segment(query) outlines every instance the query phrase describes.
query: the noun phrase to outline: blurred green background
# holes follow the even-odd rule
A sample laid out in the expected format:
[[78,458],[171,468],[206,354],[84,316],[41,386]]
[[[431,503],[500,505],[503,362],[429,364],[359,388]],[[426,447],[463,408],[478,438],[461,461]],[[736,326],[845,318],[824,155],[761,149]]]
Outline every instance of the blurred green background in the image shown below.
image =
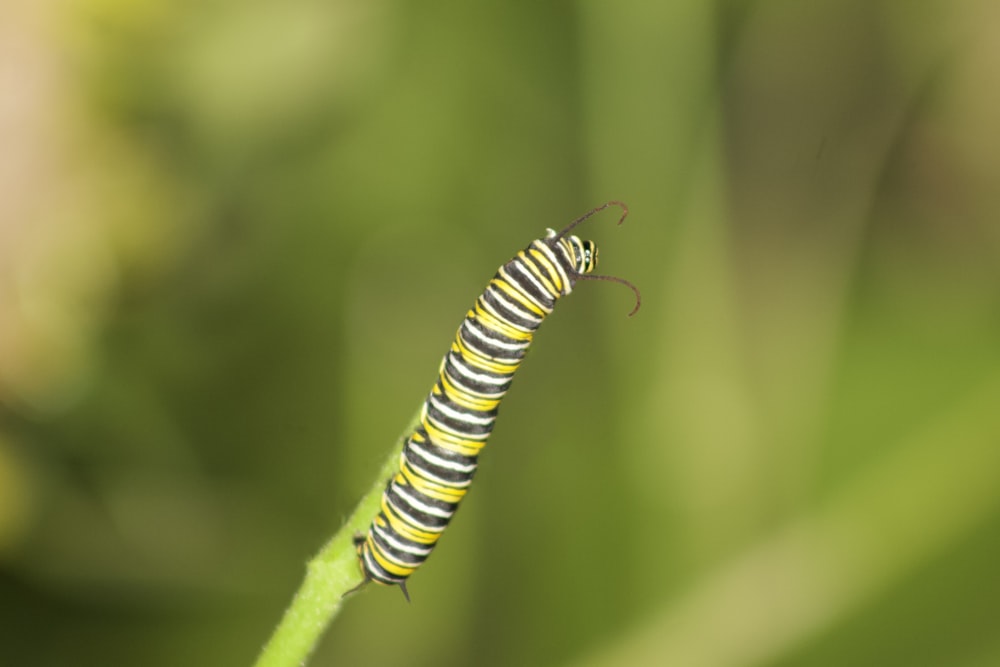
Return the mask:
[[349,513],[428,390],[458,322],[497,267],[534,238],[612,197],[627,201],[633,213],[622,227],[606,212],[579,229],[601,246],[602,272],[625,277],[643,289],[643,310],[627,319],[633,295],[618,285],[584,282],[545,325],[506,402],[472,492],[433,557],[410,581],[411,605],[397,591],[374,587],[351,599],[315,654],[313,665],[744,666],[938,665],[973,667],[1000,665],[1000,148],[1000,4],[986,0],[882,0],[491,3],[285,0],[191,2],[90,0],[62,3],[17,1],[0,6],[0,665],[250,665],[301,579],[305,564]]

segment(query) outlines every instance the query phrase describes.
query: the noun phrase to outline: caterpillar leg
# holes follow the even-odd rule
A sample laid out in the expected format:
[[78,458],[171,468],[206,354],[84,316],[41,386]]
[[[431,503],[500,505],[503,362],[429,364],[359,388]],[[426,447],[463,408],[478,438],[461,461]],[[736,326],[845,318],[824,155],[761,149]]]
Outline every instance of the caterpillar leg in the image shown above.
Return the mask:
[[[361,583],[345,592],[342,596],[342,598],[356,592],[374,580],[366,576]],[[411,602],[406,586],[406,582],[402,581],[397,584],[402,592],[407,602]]]
[[364,567],[363,560],[361,560],[361,550],[366,538],[361,534],[359,533],[354,535],[352,540],[359,557],[359,565],[364,579],[356,586],[345,592],[341,597],[343,598],[351,594],[356,592],[368,584],[371,580]]
[[[361,534],[356,534],[353,538],[353,542],[358,553],[359,559],[359,565],[364,579],[356,586],[343,593],[342,598],[359,590],[368,584],[369,582],[382,583],[376,579],[372,578],[365,567],[362,551],[367,538]],[[382,584],[385,585],[398,585],[408,603],[411,602],[406,585],[406,581],[402,580],[394,584]]]
[[357,586],[353,587],[347,591],[342,594],[341,598],[347,597],[349,595],[358,591],[366,585],[372,580],[365,578]]

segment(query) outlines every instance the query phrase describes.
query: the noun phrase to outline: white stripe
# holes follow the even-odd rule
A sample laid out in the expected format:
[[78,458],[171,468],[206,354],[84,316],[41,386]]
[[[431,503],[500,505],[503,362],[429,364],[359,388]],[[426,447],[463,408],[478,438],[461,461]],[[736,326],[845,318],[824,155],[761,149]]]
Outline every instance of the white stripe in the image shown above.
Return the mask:
[[[519,260],[512,263],[517,270],[522,275],[538,289],[538,291],[551,296],[550,290],[543,285],[539,279],[535,276],[533,272],[524,265],[524,260]],[[522,289],[522,293],[540,308],[548,313],[552,313],[552,308],[536,301],[527,291]],[[513,276],[510,277],[513,281]]]
[[[433,545],[428,546],[415,543],[404,543],[397,540],[396,536],[383,528],[376,525],[374,532],[378,534],[380,538],[396,549],[413,555],[426,557],[433,550]],[[406,565],[404,562],[400,564]]]
[[[500,401],[503,398],[507,390],[503,389],[493,392],[483,392],[476,386],[469,385],[467,378],[454,376],[446,370],[443,375],[453,387],[461,393],[476,399]],[[446,390],[446,393],[452,393]]]
[[446,526],[439,527],[422,524],[413,517],[404,509],[393,503],[390,499],[386,498],[387,503],[396,515],[403,517],[404,522],[412,526],[421,531],[439,535],[445,530]]
[[492,305],[485,300],[485,295],[480,298],[479,305],[488,312],[493,315],[493,317],[507,326],[522,332],[532,334],[537,328],[537,326],[533,327],[529,325],[527,326],[508,321],[505,315],[501,315]]
[[562,264],[556,256],[554,250],[545,243],[541,241],[534,241],[533,246],[547,256],[555,267],[561,278],[562,278],[563,288],[562,294],[568,294],[571,289],[570,280],[564,269]]
[[463,337],[462,342],[471,356],[477,357],[493,363],[507,365],[518,365],[523,357],[519,356],[497,356],[508,352],[502,351],[494,353],[481,347],[484,343],[479,339],[471,339],[468,337]]
[[519,351],[525,349],[530,345],[531,341],[524,341],[508,342],[495,339],[488,336],[477,328],[473,326],[466,320],[463,324],[463,331],[470,333],[479,339],[489,344],[506,350]]
[[[449,436],[456,441],[471,441],[479,443],[486,443],[490,435],[492,428],[481,434],[476,434],[459,431],[454,430],[452,427],[432,418],[430,414],[425,412],[422,416],[422,421],[425,421],[433,426],[433,428]],[[431,441],[435,443],[435,439],[428,434]],[[448,439],[443,439],[443,442],[448,443]]]
[[[477,463],[468,464],[464,464],[448,460],[438,456],[426,450],[419,444],[411,441],[407,445],[407,450],[413,452],[426,461],[438,467],[463,473],[470,474],[475,471],[477,467]],[[412,465],[413,461],[407,461]]]
[[[495,299],[504,304],[510,310],[520,314],[523,319],[535,322],[541,323],[544,317],[537,315],[519,304],[508,299],[506,293],[499,289],[493,286],[489,286],[487,290],[492,292]],[[498,314],[499,318],[505,321],[507,320]]]
[[[471,475],[464,480],[457,483],[447,479],[438,476],[421,466],[419,462],[409,461],[408,464],[411,470],[415,472],[420,477],[422,481],[435,483],[441,487],[443,492],[446,489],[452,491],[461,491],[466,489],[471,485],[472,477]],[[453,503],[458,501],[449,501]]]
[[474,381],[480,382],[485,384],[500,385],[507,383],[510,380],[511,374],[498,374],[498,376],[486,375],[475,372],[466,367],[466,361],[453,353],[449,353],[452,360],[452,366],[464,377]]
[[367,548],[363,552],[367,572],[375,573],[379,577],[392,578],[394,581],[397,577],[384,569],[374,558]]
[[444,510],[424,503],[412,496],[400,485],[394,485],[395,492],[401,497],[413,508],[430,515],[445,519],[450,519],[454,513],[453,511]]
[[429,399],[436,409],[455,420],[465,423],[486,426],[492,424],[495,420],[495,416],[480,417],[476,415],[457,411],[452,408],[441,403],[438,397],[432,394]]

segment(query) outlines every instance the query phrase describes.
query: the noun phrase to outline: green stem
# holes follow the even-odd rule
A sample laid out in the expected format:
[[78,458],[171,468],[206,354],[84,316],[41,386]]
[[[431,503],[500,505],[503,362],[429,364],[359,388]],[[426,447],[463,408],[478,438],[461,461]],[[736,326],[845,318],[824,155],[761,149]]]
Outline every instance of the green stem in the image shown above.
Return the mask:
[[257,660],[254,667],[301,667],[305,664],[332,620],[340,610],[346,594],[364,582],[353,541],[354,536],[366,532],[371,521],[378,511],[387,479],[396,472],[403,441],[415,427],[419,418],[418,412],[382,467],[376,480],[343,526],[308,564],[305,578],[279,624]]

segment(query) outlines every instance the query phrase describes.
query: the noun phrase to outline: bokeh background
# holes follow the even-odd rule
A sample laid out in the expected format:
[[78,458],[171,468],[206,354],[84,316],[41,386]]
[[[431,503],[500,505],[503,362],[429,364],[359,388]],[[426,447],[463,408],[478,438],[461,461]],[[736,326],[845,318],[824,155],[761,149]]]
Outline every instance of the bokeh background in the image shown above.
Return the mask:
[[304,574],[304,565],[348,515],[426,393],[458,323],[494,270],[530,240],[610,198],[626,200],[633,214],[621,228],[607,212],[579,230],[601,246],[602,271],[627,278],[643,289],[643,309],[631,319],[632,294],[616,284],[584,282],[544,326],[509,395],[472,492],[433,557],[410,581],[411,605],[395,590],[372,587],[349,601],[315,655],[313,665],[752,666],[930,665],[976,667],[1000,664],[1000,136],[1000,5],[989,0],[625,1],[467,3],[321,0],[19,2],[0,4],[0,665],[250,665]]

